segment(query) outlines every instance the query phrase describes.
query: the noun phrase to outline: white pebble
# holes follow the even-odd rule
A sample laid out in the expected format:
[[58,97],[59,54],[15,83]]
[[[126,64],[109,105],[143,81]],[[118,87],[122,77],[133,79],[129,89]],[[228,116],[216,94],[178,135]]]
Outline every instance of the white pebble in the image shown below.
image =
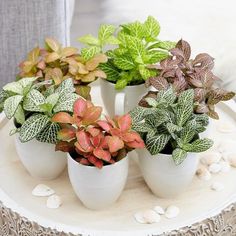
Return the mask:
[[177,207],[173,205],[172,205],[168,207],[167,208],[165,213],[165,217],[169,219],[170,219],[174,218],[178,216],[180,212],[180,209]]
[[225,173],[230,171],[231,167],[229,163],[225,161],[221,161],[219,164],[221,165],[221,172],[224,172]]
[[42,197],[46,197],[51,195],[55,193],[55,191],[46,185],[42,184],[37,185],[34,189],[33,188],[32,195]]
[[218,163],[221,159],[221,157],[222,157],[220,152],[214,151],[210,151],[201,155],[201,159],[200,159],[202,164],[206,165],[210,165],[214,163]]
[[156,211],[151,210],[147,210],[143,212],[139,212],[134,215],[135,220],[140,223],[145,224],[149,224],[156,223],[160,221],[160,215],[155,212]]
[[216,174],[214,173],[219,173],[220,172],[222,167],[221,166],[221,165],[217,163],[214,163],[210,165],[208,169],[211,173]]
[[164,215],[165,213],[164,209],[160,206],[155,206],[154,209],[154,211],[160,215]]
[[222,191],[224,189],[224,185],[222,183],[218,182],[215,182],[211,185],[211,189],[215,191]]
[[232,167],[236,168],[236,153],[229,153],[227,156],[227,158],[229,162],[229,163]]
[[211,179],[211,174],[207,169],[205,166],[200,166],[196,172],[196,176],[197,175],[199,179],[207,181]]
[[55,209],[59,208],[62,204],[62,202],[61,198],[57,195],[54,195],[50,196],[47,200],[47,204],[46,202],[47,207],[51,209]]

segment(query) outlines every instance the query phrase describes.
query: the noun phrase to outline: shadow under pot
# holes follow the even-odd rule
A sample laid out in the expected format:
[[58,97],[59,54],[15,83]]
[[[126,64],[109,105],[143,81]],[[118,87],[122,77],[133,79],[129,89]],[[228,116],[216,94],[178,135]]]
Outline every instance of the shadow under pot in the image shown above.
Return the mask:
[[147,149],[138,149],[139,161],[139,165],[141,169],[145,181],[151,190],[157,197],[166,198],[170,198],[175,197],[185,191],[192,181],[198,167],[199,159],[195,153],[188,153],[187,157],[180,165],[176,165],[173,160],[171,154],[161,154],[161,153],[152,156]]
[[67,163],[66,158],[66,153],[60,152],[55,152],[55,145],[51,144],[45,143],[40,142],[35,139],[33,139],[25,143],[22,143],[19,138],[19,134],[15,134],[15,142],[16,150],[20,160],[31,176],[37,179],[42,180],[51,180],[56,178],[62,173],[65,168]]
[[133,85],[126,86],[123,90],[116,90],[115,88],[115,84],[108,81],[104,79],[100,79],[100,82],[101,94],[106,110],[109,115],[109,116],[114,117],[114,115],[122,115],[128,112],[138,105],[139,100],[146,94],[148,90],[149,89],[145,87],[145,84]]
[[108,207],[117,201],[123,190],[125,186],[127,178],[128,172],[128,159],[127,157],[113,164],[107,165],[100,169],[96,167],[83,165],[76,161],[68,154],[67,161],[68,159],[68,172],[70,181],[75,192],[78,197],[85,206],[90,209],[95,210],[100,210]]

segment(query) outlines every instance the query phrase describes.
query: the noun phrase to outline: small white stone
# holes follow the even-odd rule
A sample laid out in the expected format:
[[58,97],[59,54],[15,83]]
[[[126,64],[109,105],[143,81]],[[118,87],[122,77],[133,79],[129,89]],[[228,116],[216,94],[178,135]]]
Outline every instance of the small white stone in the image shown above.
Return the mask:
[[207,181],[211,179],[211,174],[205,166],[200,166],[197,171],[196,174],[197,175],[199,179]]
[[218,182],[215,182],[211,185],[211,189],[215,191],[222,191],[224,189],[224,185],[222,183]]
[[155,206],[154,209],[154,211],[160,215],[164,215],[165,213],[164,209],[160,206]]
[[51,195],[55,193],[55,191],[46,185],[42,184],[37,185],[34,189],[33,188],[32,195],[42,197],[46,197]]
[[229,163],[232,167],[236,168],[236,153],[229,153],[227,156],[227,158],[229,162]]
[[135,220],[140,223],[145,224],[149,224],[156,223],[160,221],[160,215],[155,212],[156,211],[151,210],[147,210],[143,212],[139,212],[134,215]]
[[221,165],[217,163],[214,163],[210,165],[208,169],[211,173],[215,174],[220,172],[222,167],[221,166]]
[[214,163],[218,163],[221,159],[222,156],[220,152],[216,151],[210,151],[201,155],[201,159],[200,159],[202,164],[206,165],[210,165]]
[[62,204],[62,202],[61,198],[57,195],[54,195],[50,196],[47,200],[47,204],[46,202],[47,207],[51,209],[55,209],[59,208]]
[[221,166],[221,172],[225,172],[223,173],[229,172],[231,168],[230,164],[226,161],[222,161],[219,163]]
[[218,124],[217,128],[219,132],[224,133],[231,133],[235,131],[235,126],[234,126],[231,124],[227,122],[228,123],[224,122],[222,122]]
[[165,217],[169,219],[170,219],[174,218],[178,216],[180,212],[180,209],[177,207],[173,205],[172,205],[168,207],[167,208],[165,213]]

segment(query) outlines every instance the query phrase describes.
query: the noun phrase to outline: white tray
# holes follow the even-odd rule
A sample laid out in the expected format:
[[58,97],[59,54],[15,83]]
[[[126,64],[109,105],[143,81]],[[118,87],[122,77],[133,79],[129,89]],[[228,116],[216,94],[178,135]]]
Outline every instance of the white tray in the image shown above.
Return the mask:
[[[63,205],[56,210],[48,209],[45,204],[47,198],[38,198],[31,195],[32,189],[38,184],[42,182],[34,179],[28,174],[18,159],[14,144],[14,137],[8,137],[8,133],[12,125],[9,121],[4,127],[0,128],[1,151],[0,154],[0,201],[6,207],[17,213],[21,216],[27,218],[29,222],[36,222],[41,226],[69,233],[96,236],[123,236],[127,235],[141,236],[156,235],[189,226],[221,213],[221,211],[231,204],[236,202],[236,169],[233,169],[229,172],[216,175],[209,181],[202,181],[195,177],[191,185],[186,192],[174,199],[160,199],[154,196],[146,186],[136,163],[131,160],[128,181],[125,189],[118,202],[108,209],[101,211],[92,211],[85,208],[75,195],[70,184],[66,171],[61,177],[56,180],[43,182],[53,188],[63,199]],[[177,205],[180,208],[181,212],[177,218],[170,220],[163,217],[159,223],[148,225],[138,224],[134,219],[133,215],[138,211],[152,208],[157,205],[165,207],[171,204]],[[217,132],[217,127],[223,120],[236,125],[236,103],[232,102],[220,103],[217,109],[220,115],[221,121],[212,121],[210,135],[214,139],[216,144],[224,140],[235,140],[236,134],[225,134]],[[215,181],[222,181],[225,185],[225,189],[221,192],[215,192],[210,189],[211,184]],[[93,88],[93,93],[97,95],[99,91],[98,88]],[[95,96],[93,100],[99,100],[99,105],[101,101],[99,96]]]

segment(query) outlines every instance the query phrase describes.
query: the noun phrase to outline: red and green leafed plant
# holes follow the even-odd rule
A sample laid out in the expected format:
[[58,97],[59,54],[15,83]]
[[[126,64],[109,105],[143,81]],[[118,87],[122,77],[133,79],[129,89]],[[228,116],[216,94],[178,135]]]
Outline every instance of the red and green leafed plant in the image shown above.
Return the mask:
[[87,85],[99,77],[106,78],[106,74],[100,69],[98,69],[99,64],[107,62],[107,57],[101,53],[94,55],[88,59],[82,56],[78,53],[78,49],[73,47],[65,47],[63,48],[61,44],[55,40],[50,38],[45,38],[45,48],[41,48],[37,47],[28,53],[27,59],[19,64],[20,72],[18,75],[18,78],[33,77],[39,77],[39,80],[53,80],[55,85],[59,85],[62,81],[68,78],[72,78],[74,82],[77,93],[85,98],[89,98],[90,91],[90,87]]
[[[177,43],[175,48],[170,50],[172,56],[160,62],[160,65],[155,66],[159,73],[157,77],[152,77],[146,82],[147,86],[151,85],[158,90],[167,89],[171,84],[176,92],[180,93],[185,90],[190,89],[194,89],[195,98],[195,113],[205,113],[212,118],[219,119],[217,112],[215,110],[215,106],[218,102],[222,101],[226,101],[231,99],[235,96],[235,92],[229,92],[223,89],[216,86],[216,82],[219,78],[213,74],[212,70],[214,66],[214,60],[209,54],[205,53],[201,53],[197,55],[194,59],[190,59],[191,53],[191,48],[188,42],[181,40]],[[144,97],[139,104],[142,106],[147,106],[147,104]],[[151,92],[145,97],[150,97],[155,96],[155,92]]]
[[102,108],[98,106],[95,106],[89,101],[79,98],[74,104],[73,116],[65,112],[59,112],[52,117],[52,121],[60,123],[62,128],[58,133],[58,137],[59,141],[56,146],[56,150],[58,150],[70,153],[75,160],[82,164],[101,168],[105,165],[114,163],[125,157],[127,153],[135,148],[144,148],[144,143],[139,134],[131,130],[132,122],[130,115],[126,114],[122,116],[117,116],[113,119],[106,116],[104,120],[100,119],[102,112]]

